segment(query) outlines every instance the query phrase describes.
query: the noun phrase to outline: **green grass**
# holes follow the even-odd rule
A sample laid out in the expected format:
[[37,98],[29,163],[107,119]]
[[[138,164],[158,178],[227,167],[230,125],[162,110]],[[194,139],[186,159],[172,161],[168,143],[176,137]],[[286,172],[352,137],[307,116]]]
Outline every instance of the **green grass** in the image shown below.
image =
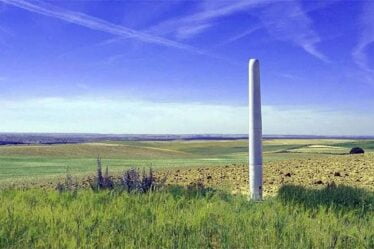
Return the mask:
[[354,147],[362,147],[364,150],[369,151],[374,151],[374,141],[372,140],[357,140],[355,141],[343,143],[337,143],[332,146],[337,146],[346,148],[350,149]]
[[34,189],[28,190],[0,190],[0,248],[180,248],[358,248],[374,248],[374,212],[369,208],[374,206],[372,194],[360,190],[348,189],[349,196],[354,197],[351,201],[342,197],[347,190],[313,190],[309,193],[291,186],[283,190],[284,195],[261,202],[248,202],[245,197],[228,195],[222,192],[202,191],[189,191],[175,187],[159,192],[144,194],[130,194],[117,191],[105,191],[96,193],[88,190],[80,190],[76,193],[61,193]]
[[[95,171],[96,165],[96,158],[99,154],[102,157],[104,165],[108,165],[112,172],[121,171],[130,167],[149,167],[158,168],[181,167],[194,167],[231,164],[236,163],[247,163],[246,154],[234,154],[235,150],[231,153],[230,149],[233,144],[237,145],[237,143],[215,143],[222,146],[211,147],[214,143],[208,143],[202,142],[198,143],[182,142],[128,142],[124,143],[106,142],[101,143],[85,144],[50,145],[42,146],[0,146],[0,181],[8,180],[7,181],[33,177],[47,177],[60,176],[65,174],[68,167],[72,174],[90,174]],[[193,153],[187,151],[198,146],[199,149],[195,149]],[[246,145],[244,141],[238,143]],[[204,152],[204,149],[211,152]]]

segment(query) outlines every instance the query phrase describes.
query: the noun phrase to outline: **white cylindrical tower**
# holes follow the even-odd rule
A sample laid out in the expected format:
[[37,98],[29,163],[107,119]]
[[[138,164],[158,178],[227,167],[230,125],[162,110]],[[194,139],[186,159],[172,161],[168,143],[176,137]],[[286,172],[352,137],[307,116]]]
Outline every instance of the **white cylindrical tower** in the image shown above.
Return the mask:
[[261,102],[260,79],[260,74],[259,61],[256,59],[250,59],[249,62],[249,177],[250,199],[255,200],[262,200],[262,185],[263,181],[262,158],[262,123]]

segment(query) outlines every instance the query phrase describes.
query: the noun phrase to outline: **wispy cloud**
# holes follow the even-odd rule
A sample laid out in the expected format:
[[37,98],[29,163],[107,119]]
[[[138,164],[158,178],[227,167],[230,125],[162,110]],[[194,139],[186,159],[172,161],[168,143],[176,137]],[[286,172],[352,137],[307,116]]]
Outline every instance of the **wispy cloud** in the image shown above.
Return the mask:
[[243,32],[239,33],[239,34],[232,37],[222,42],[217,44],[215,47],[221,47],[239,40],[255,32],[262,28],[262,26],[260,25],[255,25],[255,26],[248,29]]
[[36,1],[31,2],[20,0],[0,0],[1,2],[27,10],[31,12],[59,19],[67,22],[76,24],[90,29],[104,32],[125,38],[132,38],[144,42],[190,51],[196,53],[204,54],[204,52],[194,47],[178,42],[147,33],[134,30],[126,27],[111,23],[107,21],[82,13],[63,9],[44,2]]
[[[249,35],[261,28],[265,28],[271,36],[277,39],[291,42],[297,46],[302,48],[305,52],[322,61],[327,63],[329,60],[326,55],[317,48],[317,44],[322,41],[320,37],[313,27],[313,22],[302,7],[300,2],[295,0],[288,1],[260,0],[245,0],[241,1],[220,2],[216,1],[200,1],[200,10],[194,13],[181,18],[177,18],[165,21],[151,28],[150,31],[167,34],[173,34],[178,38],[186,39],[191,38],[197,35],[211,27],[215,26],[215,22],[218,18],[225,17],[235,14],[244,13],[257,16],[261,22],[260,24],[255,24],[254,27],[248,28],[241,33],[228,39],[216,46],[222,46],[240,39]],[[317,8],[325,7],[322,5]]]
[[216,0],[213,4],[212,1],[201,1],[204,5],[204,10],[193,15],[189,16],[182,20],[184,22],[189,22],[191,23],[208,21],[220,17],[228,16],[236,13],[244,11],[250,7],[258,6],[267,2],[267,1],[254,0],[250,1],[246,0],[237,0],[239,1],[217,3]]
[[[198,11],[192,14],[182,17],[175,18],[164,21],[155,26],[151,27],[143,32],[127,28],[107,22],[85,14],[58,9],[56,7],[42,6],[20,0],[0,0],[31,11],[61,19],[81,25],[89,28],[106,32],[116,35],[117,37],[106,40],[97,45],[108,45],[125,39],[134,38],[146,42],[154,43],[186,50],[220,59],[227,60],[218,56],[182,43],[161,37],[158,35],[168,35],[172,34],[176,39],[187,39],[195,36],[214,26],[215,22],[218,18],[225,17],[242,12],[246,12],[249,14],[255,14],[261,21],[262,23],[256,24],[240,33],[218,44],[217,47],[231,43],[243,38],[262,28],[266,29],[270,35],[277,39],[285,41],[289,41],[300,47],[306,52],[316,58],[325,62],[329,62],[327,56],[320,51],[317,46],[321,39],[317,32],[313,29],[313,25],[312,21],[305,12],[298,1],[292,1],[282,2],[267,0],[252,0],[254,1],[243,0],[232,2],[215,2],[204,0],[198,3]],[[256,12],[250,13],[247,11],[256,8]]]
[[362,70],[365,77],[370,81],[374,80],[374,68],[371,68],[369,64],[369,58],[367,49],[370,45],[374,45],[374,1],[368,1],[363,3],[363,12],[362,12],[359,25],[360,29],[360,33],[358,43],[352,52],[352,56],[354,61],[358,67]]
[[0,32],[7,33],[9,33],[9,31],[4,28],[0,26]]
[[114,55],[113,55],[107,58],[106,59],[104,63],[109,65],[112,64],[117,61],[125,57],[127,55],[125,54],[116,54]]
[[185,26],[177,30],[177,34],[176,35],[178,39],[185,39],[200,33],[209,28],[210,26],[211,28],[211,24],[199,24],[201,25],[191,26]]
[[[99,49],[99,47],[105,46],[117,43],[118,42],[130,39],[132,38],[126,38],[122,37],[118,38],[116,35],[114,38],[106,39],[102,41],[87,45],[77,47],[73,49],[58,55],[59,58],[63,58],[70,55],[84,50],[88,50]],[[109,61],[111,57],[113,57],[114,56],[112,55],[108,57],[108,59]]]
[[[105,41],[103,43],[114,42],[119,39],[135,39],[140,41],[183,50],[220,60],[225,61],[230,64],[236,65],[237,63],[226,58],[192,46],[155,35],[148,32],[142,32],[119,25],[82,13],[74,11],[66,10],[50,4],[36,0],[32,2],[21,0],[0,0],[0,1],[13,6],[46,16],[52,17],[64,21],[85,27],[93,30],[105,32],[117,36],[116,38]],[[93,46],[99,45],[97,44]]]
[[[8,41],[7,43],[6,37],[9,36],[14,36],[14,34],[8,29],[2,26],[0,26],[0,43],[1,45],[9,48],[10,47],[11,47],[10,43]],[[0,12],[1,14],[1,9]]]
[[292,80],[302,80],[303,78],[299,76],[293,74],[285,73],[279,73],[281,74],[276,74],[284,78]]
[[[213,21],[218,18],[227,16],[244,11],[250,7],[261,5],[271,0],[254,0],[250,1],[244,0],[240,0],[233,2],[200,0],[202,1],[196,1],[198,11],[185,16],[180,16],[176,18],[168,19],[148,28],[146,32],[153,34],[166,35],[172,35],[178,39],[189,39],[205,31],[214,26]],[[122,38],[113,38],[104,41],[96,45],[107,45],[125,40]]]
[[317,32],[314,30],[312,21],[305,12],[298,1],[283,1],[281,2],[276,2],[266,6],[263,11],[259,12],[258,16],[266,29],[269,33],[271,35],[278,40],[289,41],[302,48],[307,53],[324,62],[329,62],[329,59],[317,48],[317,44],[322,41]]
[[[248,0],[226,1],[215,1],[203,0],[199,2],[199,10],[192,14],[186,16],[168,20],[164,21],[153,27],[150,30],[154,32],[167,34],[171,33],[180,38],[187,39],[192,37],[206,30],[210,27],[214,26],[212,22],[219,18],[228,16],[242,12],[254,7],[260,6],[270,1],[268,0]],[[195,32],[191,32],[192,29]]]

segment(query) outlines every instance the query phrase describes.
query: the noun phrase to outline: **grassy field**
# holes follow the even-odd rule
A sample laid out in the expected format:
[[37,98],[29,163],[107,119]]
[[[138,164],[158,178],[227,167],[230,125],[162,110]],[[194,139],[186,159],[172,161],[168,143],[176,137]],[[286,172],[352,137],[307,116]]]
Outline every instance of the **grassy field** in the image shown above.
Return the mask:
[[261,202],[250,202],[244,197],[206,190],[188,190],[176,187],[166,189],[162,191],[143,194],[129,194],[125,192],[111,191],[93,192],[86,189],[75,192],[60,193],[50,190],[0,190],[0,248],[154,248],[306,248],[374,248],[374,202],[373,195],[364,191],[351,188],[340,188],[310,191],[299,187],[289,186],[283,188],[278,197]]
[[236,162],[246,162],[246,145],[244,141],[236,142],[133,142],[115,143],[109,142],[82,144],[52,145],[6,146],[0,147],[0,180],[28,176],[49,176],[65,174],[68,166],[71,173],[89,173],[95,170],[97,155],[101,156],[105,165],[109,165],[112,171],[121,170],[130,167],[151,167],[155,168],[200,166],[209,165],[224,165]]
[[[0,146],[0,182],[25,178],[49,178],[66,174],[68,167],[71,174],[89,174],[95,170],[97,155],[101,156],[104,164],[109,166],[112,172],[120,171],[130,167],[177,168],[206,167],[247,164],[248,150],[247,141],[241,140],[237,141],[182,141],[160,142],[109,142],[105,141],[98,143],[53,145],[31,145],[9,146]],[[304,140],[293,139],[289,140],[264,140],[264,161],[268,162],[312,158],[320,158],[347,153],[352,146],[359,145],[368,151],[374,151],[374,141],[332,140]]]

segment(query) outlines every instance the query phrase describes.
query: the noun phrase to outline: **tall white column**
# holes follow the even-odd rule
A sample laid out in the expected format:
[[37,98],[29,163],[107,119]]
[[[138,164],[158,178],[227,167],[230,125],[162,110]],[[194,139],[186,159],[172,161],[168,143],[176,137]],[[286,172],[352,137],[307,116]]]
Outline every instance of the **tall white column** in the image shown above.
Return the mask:
[[262,159],[262,125],[261,102],[260,79],[260,74],[259,61],[256,59],[250,59],[249,62],[249,177],[250,199],[255,200],[262,200],[262,184],[263,180]]

